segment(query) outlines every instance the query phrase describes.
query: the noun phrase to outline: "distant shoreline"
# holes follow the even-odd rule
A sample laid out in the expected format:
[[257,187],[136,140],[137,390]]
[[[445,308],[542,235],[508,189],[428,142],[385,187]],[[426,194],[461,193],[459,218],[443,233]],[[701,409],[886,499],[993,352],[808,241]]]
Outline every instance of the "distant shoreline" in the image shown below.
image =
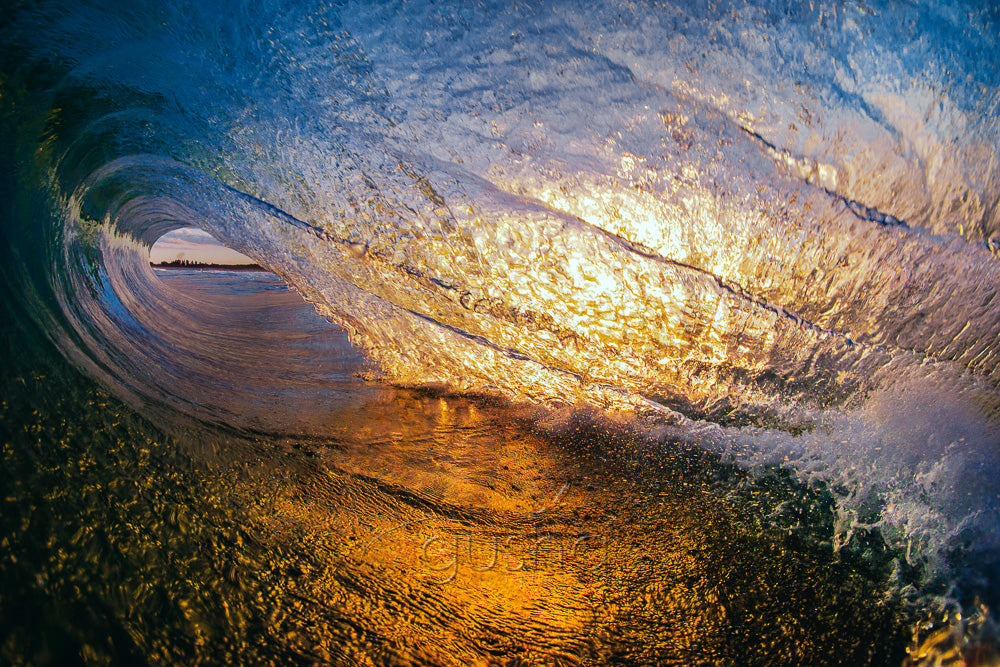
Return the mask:
[[169,263],[150,264],[151,268],[174,270],[200,270],[233,271],[264,272],[268,272],[268,270],[256,264],[212,264],[198,263],[182,264],[175,262]]

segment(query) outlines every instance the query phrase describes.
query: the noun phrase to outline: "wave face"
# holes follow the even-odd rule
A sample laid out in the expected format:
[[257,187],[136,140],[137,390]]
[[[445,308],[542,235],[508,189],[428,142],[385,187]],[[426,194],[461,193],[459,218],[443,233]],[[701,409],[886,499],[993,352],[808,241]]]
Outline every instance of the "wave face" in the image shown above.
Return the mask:
[[[745,465],[781,463],[803,478],[840,487],[837,541],[874,528],[930,580],[990,596],[999,552],[1000,276],[996,254],[1000,238],[1000,14],[976,3],[627,3],[304,3],[260,2],[14,4],[2,21],[0,100],[10,220],[5,223],[13,292],[31,322],[80,368],[146,414],[167,408],[216,424],[281,431],[284,426],[244,419],[247,402],[226,406],[184,388],[187,330],[168,322],[209,320],[202,306],[168,291],[148,267],[149,246],[170,229],[196,225],[275,273],[351,336],[382,380],[399,385],[436,385],[550,407],[579,406],[630,414],[654,437],[692,441]],[[281,359],[272,362],[274,396],[298,380]],[[182,373],[157,375],[167,351],[180,349]],[[225,382],[209,368],[206,387]]]

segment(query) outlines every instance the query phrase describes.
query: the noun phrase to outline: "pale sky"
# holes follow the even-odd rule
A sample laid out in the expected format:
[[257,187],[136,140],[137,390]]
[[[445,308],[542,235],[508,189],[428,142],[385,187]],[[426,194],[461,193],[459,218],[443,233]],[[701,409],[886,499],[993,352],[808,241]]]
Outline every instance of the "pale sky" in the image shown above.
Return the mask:
[[251,264],[255,262],[246,256],[220,244],[215,238],[202,230],[194,228],[183,228],[169,232],[156,241],[150,250],[150,261],[155,264],[180,259],[205,263],[228,264]]

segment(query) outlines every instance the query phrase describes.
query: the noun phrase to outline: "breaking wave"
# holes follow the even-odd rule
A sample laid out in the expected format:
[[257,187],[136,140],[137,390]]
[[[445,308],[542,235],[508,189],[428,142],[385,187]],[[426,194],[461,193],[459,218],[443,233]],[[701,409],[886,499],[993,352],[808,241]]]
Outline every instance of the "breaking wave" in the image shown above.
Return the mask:
[[[369,375],[399,386],[436,386],[559,410],[590,409],[625,417],[648,438],[692,442],[747,467],[784,465],[804,482],[838,490],[834,549],[875,531],[898,555],[899,588],[915,581],[937,596],[996,599],[1000,528],[1000,347],[1000,161],[1000,20],[995,9],[972,3],[621,3],[346,3],[330,4],[220,2],[120,7],[98,3],[14,7],[4,22],[0,95],[13,217],[7,231],[31,318],[70,360],[142,411],[170,410],[238,428],[283,429],[243,419],[247,403],[219,405],[218,386],[240,393],[240,381],[199,365],[202,381],[192,389],[189,333],[212,319],[201,304],[169,290],[147,265],[151,243],[173,228],[197,226],[271,270],[351,335]],[[243,341],[247,353],[263,360],[271,394],[302,378],[263,341]],[[159,375],[166,358],[186,371]]]

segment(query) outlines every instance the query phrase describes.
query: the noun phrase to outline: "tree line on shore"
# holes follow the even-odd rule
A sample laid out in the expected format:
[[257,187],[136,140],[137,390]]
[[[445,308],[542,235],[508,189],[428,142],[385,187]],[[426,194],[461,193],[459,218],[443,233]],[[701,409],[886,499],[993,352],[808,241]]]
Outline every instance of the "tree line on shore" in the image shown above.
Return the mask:
[[181,259],[176,259],[171,261],[162,261],[158,263],[150,262],[151,266],[158,268],[168,268],[201,269],[259,271],[264,270],[258,264],[227,264],[205,263],[196,261]]

